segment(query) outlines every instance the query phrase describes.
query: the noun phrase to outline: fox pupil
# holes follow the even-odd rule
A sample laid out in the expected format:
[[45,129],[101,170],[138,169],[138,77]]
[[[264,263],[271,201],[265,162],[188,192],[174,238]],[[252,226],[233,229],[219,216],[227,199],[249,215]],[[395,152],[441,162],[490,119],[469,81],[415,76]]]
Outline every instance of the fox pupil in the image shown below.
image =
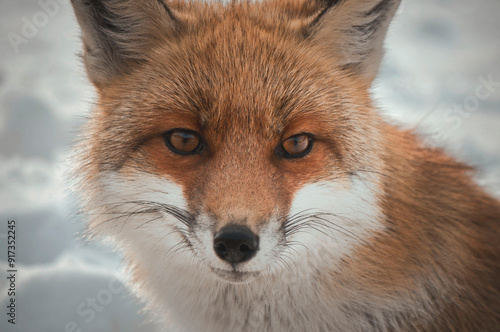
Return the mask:
[[167,146],[172,152],[183,155],[189,154],[193,154],[198,152],[200,145],[200,139],[199,135],[195,132],[190,130],[180,129],[175,129],[166,133],[165,138],[165,142]]
[[285,153],[284,152],[285,157],[292,158],[300,158],[306,156],[311,151],[312,147],[312,140],[310,134],[299,134],[286,139],[282,144],[282,149]]

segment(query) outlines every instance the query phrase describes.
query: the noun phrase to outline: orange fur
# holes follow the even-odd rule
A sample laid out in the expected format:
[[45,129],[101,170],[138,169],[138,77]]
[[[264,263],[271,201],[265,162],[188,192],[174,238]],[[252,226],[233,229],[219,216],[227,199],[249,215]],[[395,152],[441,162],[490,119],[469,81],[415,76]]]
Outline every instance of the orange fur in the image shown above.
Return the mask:
[[[500,325],[500,211],[500,204],[472,181],[470,168],[446,155],[443,151],[422,146],[417,137],[385,122],[373,106],[368,92],[379,56],[369,49],[364,59],[347,58],[338,50],[349,42],[342,29],[355,16],[350,12],[365,11],[378,1],[357,2],[350,0],[338,1],[334,8],[322,14],[328,1],[275,0],[261,3],[235,2],[227,5],[176,1],[168,4],[175,17],[174,23],[158,16],[161,9],[156,0],[144,0],[153,18],[142,33],[130,30],[113,50],[113,57],[120,57],[120,50],[135,42],[119,62],[105,58],[106,66],[95,67],[88,58],[94,44],[87,45],[87,69],[99,92],[99,100],[90,122],[79,171],[87,202],[103,193],[97,179],[105,171],[124,172],[131,180],[139,171],[172,181],[182,188],[188,211],[195,217],[205,213],[215,219],[214,232],[229,224],[244,224],[257,233],[275,215],[286,217],[298,191],[308,184],[325,181],[351,189],[353,176],[374,176],[379,178],[376,189],[383,227],[355,248],[354,253],[318,275],[318,287],[324,290],[322,304],[337,301],[348,311],[367,312],[364,317],[374,330],[437,331],[496,331]],[[173,128],[186,128],[200,133],[206,145],[204,153],[188,156],[177,155],[165,147],[162,134]],[[314,148],[305,158],[289,160],[277,157],[275,150],[285,138],[304,132],[314,134]],[[128,262],[141,276],[148,271],[140,262]],[[382,307],[380,317],[368,313],[374,303]],[[122,13],[132,16],[138,5],[128,1],[131,9]],[[397,299],[402,303],[397,311],[388,303]]]

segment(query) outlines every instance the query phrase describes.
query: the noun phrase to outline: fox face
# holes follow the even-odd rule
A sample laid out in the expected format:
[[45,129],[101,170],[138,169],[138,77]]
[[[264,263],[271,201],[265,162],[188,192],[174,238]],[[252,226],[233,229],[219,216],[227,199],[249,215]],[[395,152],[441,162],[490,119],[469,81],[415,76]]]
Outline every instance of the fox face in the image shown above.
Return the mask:
[[[333,251],[331,259],[338,260],[369,232],[380,227],[376,177],[369,172],[379,170],[381,162],[378,151],[380,135],[367,91],[370,82],[368,69],[359,69],[360,77],[353,76],[354,66],[346,70],[346,60],[325,50],[318,31],[321,22],[306,22],[327,14],[317,11],[302,20],[297,13],[288,14],[270,9],[269,17],[256,18],[258,7],[241,4],[215,8],[206,6],[202,17],[187,8],[188,17],[173,40],[159,42],[140,56],[147,58],[140,63],[127,59],[127,73],[109,78],[96,78],[101,98],[92,128],[93,143],[88,148],[88,158],[96,182],[102,182],[97,205],[113,209],[113,213],[134,213],[127,221],[117,218],[102,224],[116,225],[135,234],[145,231],[158,249],[165,252],[177,245],[177,255],[188,261],[190,256],[225,280],[232,282],[249,280],[261,274],[282,269],[287,260],[300,261],[324,251]],[[155,5],[168,20],[171,15],[155,1],[145,1],[150,6]],[[367,7],[357,9],[371,21],[383,13],[362,13]],[[100,50],[89,49],[89,57]]]
[[[454,301],[441,269],[429,280],[422,271],[422,264],[440,259],[434,250],[427,249],[435,239],[443,236],[441,227],[432,232],[429,197],[436,197],[436,218],[455,220],[477,208],[471,206],[446,210],[445,187],[456,193],[460,185],[468,187],[490,209],[484,220],[493,219],[499,205],[463,176],[467,168],[454,162],[437,150],[422,150],[415,137],[383,122],[372,104],[368,90],[377,72],[382,54],[383,38],[400,1],[273,1],[223,4],[168,2],[160,0],[72,0],[82,31],[86,70],[98,93],[98,101],[86,128],[77,173],[84,210],[89,214],[89,231],[106,236],[124,251],[138,295],[148,298],[151,306],[162,308],[194,330],[270,330],[351,331],[414,326],[397,315],[417,317],[415,328],[432,319],[433,298]],[[433,178],[437,166],[447,174],[445,182]],[[433,290],[442,287],[444,291],[437,296]]]

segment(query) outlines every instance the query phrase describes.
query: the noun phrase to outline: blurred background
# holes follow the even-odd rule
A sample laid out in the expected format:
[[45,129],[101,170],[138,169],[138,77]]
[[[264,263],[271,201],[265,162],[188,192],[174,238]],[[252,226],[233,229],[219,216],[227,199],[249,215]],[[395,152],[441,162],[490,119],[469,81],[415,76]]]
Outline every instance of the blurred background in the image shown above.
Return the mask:
[[[67,331],[154,331],[156,327],[141,312],[141,306],[122,284],[124,277],[120,269],[120,257],[104,244],[82,240],[83,223],[64,177],[69,164],[68,158],[79,128],[92,107],[94,92],[87,80],[79,57],[80,45],[78,29],[68,0],[0,0],[0,309],[0,331],[44,332]],[[387,118],[405,128],[413,128],[423,136],[427,144],[443,147],[454,155],[478,168],[477,180],[496,196],[500,196],[500,0],[405,0],[389,32],[385,62],[373,88],[373,95]],[[8,324],[7,235],[7,221],[16,219],[16,267],[18,271],[16,283],[17,325]]]

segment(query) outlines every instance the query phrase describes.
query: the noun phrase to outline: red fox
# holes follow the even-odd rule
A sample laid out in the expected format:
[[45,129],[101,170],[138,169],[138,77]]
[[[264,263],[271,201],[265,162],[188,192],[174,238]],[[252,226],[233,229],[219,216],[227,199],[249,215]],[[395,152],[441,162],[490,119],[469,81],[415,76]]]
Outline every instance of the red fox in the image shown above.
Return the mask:
[[192,331],[499,331],[500,325],[500,203],[472,181],[472,169],[439,149],[424,146],[416,135],[386,122],[373,104],[369,91],[381,61],[385,34],[400,0],[273,0],[214,3],[197,1],[135,0],[71,0],[82,31],[83,59],[89,78],[98,91],[98,99],[78,151],[77,184],[90,233],[111,239],[124,253],[133,289],[165,322]]

